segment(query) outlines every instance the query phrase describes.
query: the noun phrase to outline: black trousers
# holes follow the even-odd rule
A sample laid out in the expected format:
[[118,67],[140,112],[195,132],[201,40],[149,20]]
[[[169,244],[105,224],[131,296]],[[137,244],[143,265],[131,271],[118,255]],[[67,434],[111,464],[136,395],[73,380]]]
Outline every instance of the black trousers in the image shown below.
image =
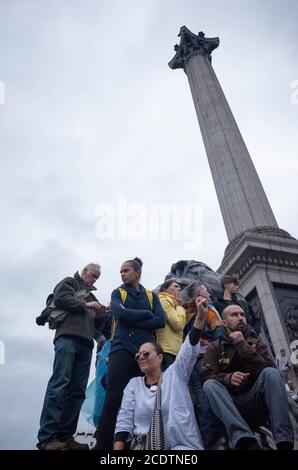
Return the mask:
[[102,413],[95,435],[97,440],[96,449],[99,450],[111,450],[112,448],[116,423],[117,413],[122,401],[123,392],[130,379],[136,376],[142,375],[137,362],[132,354],[125,350],[121,350],[110,353],[108,364],[107,385],[106,394]]

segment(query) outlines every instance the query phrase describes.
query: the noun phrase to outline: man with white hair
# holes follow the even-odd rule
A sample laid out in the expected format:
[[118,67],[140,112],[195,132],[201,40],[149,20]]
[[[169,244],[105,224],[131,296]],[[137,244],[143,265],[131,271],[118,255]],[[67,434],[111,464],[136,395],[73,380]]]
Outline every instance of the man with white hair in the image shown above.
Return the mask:
[[88,379],[94,342],[94,338],[100,335],[100,331],[105,314],[106,308],[98,302],[92,291],[97,289],[93,286],[101,275],[101,267],[97,264],[91,262],[82,271],[80,276],[78,272],[72,277],[67,277],[57,284],[53,291],[55,308],[68,312],[59,325],[58,323],[54,340],[55,350],[55,356],[52,376],[47,387],[40,422],[37,447],[41,450],[60,450],[64,449],[79,450],[88,450],[88,445],[76,442],[73,438],[77,425],[81,406],[85,396],[85,391]]

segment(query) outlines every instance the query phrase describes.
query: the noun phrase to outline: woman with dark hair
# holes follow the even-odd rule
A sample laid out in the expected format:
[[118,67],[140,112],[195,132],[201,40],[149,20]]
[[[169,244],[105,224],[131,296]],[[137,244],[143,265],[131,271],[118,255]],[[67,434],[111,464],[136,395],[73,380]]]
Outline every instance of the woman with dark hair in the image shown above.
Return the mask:
[[99,450],[111,450],[113,439],[117,413],[120,406],[124,389],[131,378],[141,374],[135,359],[135,355],[143,343],[155,342],[154,330],[161,328],[165,325],[165,316],[157,295],[143,287],[139,282],[143,263],[138,257],[123,263],[120,272],[123,284],[112,292],[110,308],[115,320],[114,335],[108,361],[107,389],[102,413],[96,433],[97,444],[95,448]]
[[156,331],[156,341],[162,346],[164,353],[163,365],[165,370],[174,362],[182,344],[183,340],[183,330],[186,324],[186,313],[181,304],[181,290],[180,286],[174,278],[166,281],[160,287],[158,296],[166,316],[166,326],[163,328]]
[[199,351],[199,340],[208,309],[208,305],[205,297],[199,297],[196,302],[198,312],[191,330],[180,350],[175,361],[166,371],[162,373],[162,367],[163,355],[160,346],[150,342],[141,345],[135,358],[144,377],[135,377],[130,380],[124,391],[121,407],[118,415],[113,450],[122,450],[128,446],[131,440],[130,449],[135,450],[141,449],[150,450],[199,450],[204,448],[195,417],[192,401],[188,389],[188,381]]

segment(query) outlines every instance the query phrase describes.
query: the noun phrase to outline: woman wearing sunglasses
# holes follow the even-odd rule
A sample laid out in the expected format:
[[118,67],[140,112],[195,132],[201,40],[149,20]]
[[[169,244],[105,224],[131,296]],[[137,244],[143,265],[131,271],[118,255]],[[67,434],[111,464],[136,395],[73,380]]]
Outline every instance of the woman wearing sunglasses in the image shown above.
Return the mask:
[[[141,345],[135,358],[144,377],[136,377],[131,379],[124,391],[121,407],[118,415],[113,450],[122,450],[128,447],[128,442],[132,440],[131,449],[143,448],[157,450],[165,449],[178,450],[198,450],[203,449],[202,441],[195,417],[194,410],[188,388],[189,378],[198,354],[200,347],[198,343],[200,338],[204,322],[208,312],[208,304],[205,297],[197,297],[196,302],[198,312],[191,330],[180,350],[174,363],[162,374],[162,367],[163,353],[161,347],[155,343],[149,342]],[[137,447],[135,443],[143,443],[144,447]],[[158,407],[160,411],[158,421],[156,419]],[[159,392],[160,406],[156,397]],[[150,445],[147,440],[151,440]]]
[[165,326],[165,315],[157,295],[146,289],[139,283],[143,264],[138,257],[123,263],[120,272],[123,284],[112,292],[110,308],[116,322],[114,335],[108,361],[107,386],[105,399],[102,413],[96,433],[97,444],[94,449],[101,450],[112,450],[113,440],[117,414],[122,398],[124,389],[131,378],[141,374],[134,357],[142,344],[155,341],[154,330]]

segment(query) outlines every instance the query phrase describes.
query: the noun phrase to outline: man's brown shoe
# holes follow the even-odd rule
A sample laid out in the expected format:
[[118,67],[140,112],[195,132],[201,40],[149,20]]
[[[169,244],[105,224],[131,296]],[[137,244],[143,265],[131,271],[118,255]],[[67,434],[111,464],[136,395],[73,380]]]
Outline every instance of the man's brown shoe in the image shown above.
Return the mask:
[[64,443],[64,449],[69,450],[89,450],[89,448],[88,444],[82,444],[78,442],[73,439]]
[[66,448],[66,442],[62,442],[57,439],[53,439],[53,440],[47,442],[41,445],[40,450],[61,450]]

